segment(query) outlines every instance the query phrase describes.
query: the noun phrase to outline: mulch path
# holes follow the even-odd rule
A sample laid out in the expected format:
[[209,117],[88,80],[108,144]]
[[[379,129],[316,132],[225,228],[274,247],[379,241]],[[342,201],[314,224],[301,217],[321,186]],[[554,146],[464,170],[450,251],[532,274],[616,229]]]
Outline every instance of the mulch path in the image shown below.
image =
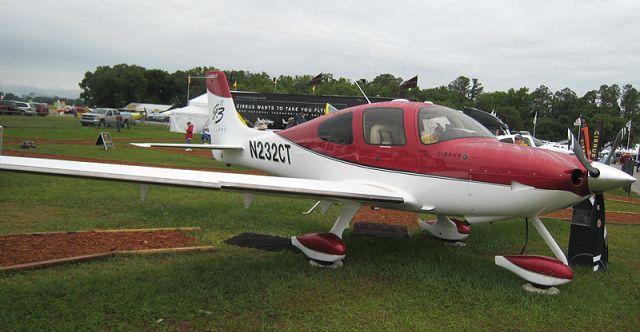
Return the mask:
[[146,230],[144,231],[99,231],[52,233],[19,234],[0,236],[0,266],[7,266],[63,258],[118,251],[187,247],[197,245],[194,235],[187,232],[175,230]]

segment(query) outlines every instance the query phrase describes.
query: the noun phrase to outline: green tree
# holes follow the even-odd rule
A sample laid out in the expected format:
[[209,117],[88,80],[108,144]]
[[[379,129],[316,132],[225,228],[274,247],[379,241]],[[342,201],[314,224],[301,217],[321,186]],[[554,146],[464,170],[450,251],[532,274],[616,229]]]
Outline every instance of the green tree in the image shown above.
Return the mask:
[[451,101],[456,108],[461,109],[469,101],[468,99],[471,89],[471,83],[470,79],[464,76],[460,76],[446,86],[451,93],[452,100]]
[[548,117],[552,116],[553,95],[549,88],[544,85],[542,85],[531,93],[531,100],[532,112],[537,113],[539,117]]
[[632,85],[628,84],[623,86],[621,100],[620,104],[622,111],[624,117],[632,118],[638,116],[640,112],[640,93]]
[[371,82],[367,82],[362,88],[368,96],[373,97],[384,97],[397,96],[399,91],[399,85],[402,83],[403,79],[395,76],[391,74],[382,74],[375,77]]
[[81,96],[84,100],[86,104],[94,106],[117,107],[121,107],[133,101],[142,101],[146,95],[147,81],[144,68],[136,65],[119,64],[112,67],[106,66],[99,66],[94,73],[90,72],[86,72],[84,78],[79,85],[82,89]]
[[605,112],[611,115],[616,116],[620,116],[621,112],[619,104],[619,100],[621,96],[621,92],[619,86],[615,84],[610,86],[606,85],[602,85],[598,92],[600,111]]
[[474,102],[478,96],[483,92],[484,88],[477,78],[473,78],[472,80],[472,84],[467,97]]

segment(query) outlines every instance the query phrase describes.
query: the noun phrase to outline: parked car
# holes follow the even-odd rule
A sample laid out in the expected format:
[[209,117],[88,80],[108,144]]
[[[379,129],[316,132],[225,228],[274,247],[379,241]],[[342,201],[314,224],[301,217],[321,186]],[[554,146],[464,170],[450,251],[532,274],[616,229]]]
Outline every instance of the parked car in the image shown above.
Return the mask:
[[49,115],[49,105],[46,103],[32,103],[32,105],[35,109],[36,110],[36,114],[40,116],[44,116]]
[[[95,108],[89,113],[82,114],[81,121],[82,126],[89,126],[89,125],[105,127],[108,126],[116,126],[116,118],[119,113],[117,109],[103,108]],[[122,115],[123,119],[122,124],[124,128],[127,128],[130,123],[131,117],[127,115]]]
[[132,122],[135,121],[139,120],[145,115],[143,114],[135,111],[131,111],[127,109],[118,109],[118,110],[121,114],[130,116]]
[[147,118],[147,120],[152,121],[165,122],[169,122],[170,118],[171,111],[166,111],[162,112],[154,112],[148,113]]
[[16,114],[18,111],[15,102],[10,100],[0,100],[0,115],[5,114]]
[[15,103],[19,115],[36,115],[36,111],[29,103],[17,101]]
[[82,114],[91,112],[91,111],[88,107],[80,106],[71,106],[73,107],[68,107],[64,112],[64,114],[75,114],[76,117],[81,117]]

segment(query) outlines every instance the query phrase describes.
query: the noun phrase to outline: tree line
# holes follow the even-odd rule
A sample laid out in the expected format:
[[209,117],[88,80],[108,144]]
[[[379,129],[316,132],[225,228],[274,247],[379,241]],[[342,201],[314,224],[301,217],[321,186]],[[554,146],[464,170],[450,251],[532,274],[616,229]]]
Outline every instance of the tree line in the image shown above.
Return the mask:
[[[493,112],[513,130],[533,130],[533,118],[537,119],[536,136],[547,140],[561,140],[567,137],[566,128],[573,128],[574,121],[581,115],[586,119],[592,128],[601,123],[603,129],[601,133],[603,141],[611,141],[615,135],[628,121],[640,125],[640,94],[630,83],[621,87],[617,84],[603,85],[580,96],[568,87],[554,92],[543,84],[532,91],[526,87],[504,91],[485,92],[481,82],[476,78],[459,76],[447,85],[422,89],[416,86],[408,89],[399,88],[405,79],[389,74],[381,74],[369,81],[362,79],[356,82],[368,96],[398,97],[421,101],[428,101],[458,109],[473,107],[489,112]],[[169,72],[157,69],[147,69],[137,65],[120,64],[112,66],[99,66],[93,71],[87,71],[79,84],[81,91],[80,99],[87,106],[121,107],[131,102],[137,102],[185,106],[188,99],[206,93],[205,72],[216,68],[210,67],[198,67],[183,71]],[[240,70],[225,70],[232,90],[288,94],[306,94],[359,96],[360,92],[354,81],[346,78],[337,78],[329,73],[322,74],[317,85],[308,84],[318,75],[283,75],[272,77],[264,72],[257,73]],[[634,128],[632,124],[631,141],[637,141]]]

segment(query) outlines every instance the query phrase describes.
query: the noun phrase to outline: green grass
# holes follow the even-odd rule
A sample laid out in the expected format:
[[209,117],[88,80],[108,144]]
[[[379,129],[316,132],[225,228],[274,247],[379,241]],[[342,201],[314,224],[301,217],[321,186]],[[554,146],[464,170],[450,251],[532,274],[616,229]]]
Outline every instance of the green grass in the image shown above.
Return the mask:
[[[115,258],[38,270],[0,274],[0,331],[62,331],[113,330],[174,331],[180,329],[234,331],[257,330],[321,331],[382,330],[417,331],[430,330],[501,330],[566,331],[602,329],[628,331],[640,327],[640,259],[640,227],[609,224],[610,268],[596,274],[585,268],[576,268],[573,282],[561,287],[560,296],[548,297],[524,293],[520,278],[494,265],[494,254],[518,254],[524,241],[524,222],[516,220],[474,226],[465,248],[452,247],[421,232],[414,232],[409,239],[386,239],[358,236],[345,232],[348,254],[343,268],[337,270],[311,268],[302,255],[288,252],[267,252],[226,245],[223,241],[244,231],[285,236],[328,230],[339,211],[335,206],[327,214],[300,215],[314,202],[259,195],[251,209],[243,209],[242,194],[157,186],[152,187],[145,203],[138,201],[138,185],[102,181],[0,172],[0,234],[23,232],[121,228],[198,226],[203,229],[199,242],[217,246],[215,253],[173,254]],[[95,151],[111,159],[152,160],[160,164],[188,165],[200,158],[157,151],[117,147],[115,151]],[[551,220],[544,222],[563,248],[567,249],[569,223]],[[50,128],[37,131],[42,139],[51,139],[67,129],[69,138],[83,138],[88,128]],[[530,228],[529,254],[552,255],[541,238]],[[92,151],[90,146],[55,147],[60,154],[83,155]],[[15,125],[6,129],[5,134],[20,138],[25,128]]]

